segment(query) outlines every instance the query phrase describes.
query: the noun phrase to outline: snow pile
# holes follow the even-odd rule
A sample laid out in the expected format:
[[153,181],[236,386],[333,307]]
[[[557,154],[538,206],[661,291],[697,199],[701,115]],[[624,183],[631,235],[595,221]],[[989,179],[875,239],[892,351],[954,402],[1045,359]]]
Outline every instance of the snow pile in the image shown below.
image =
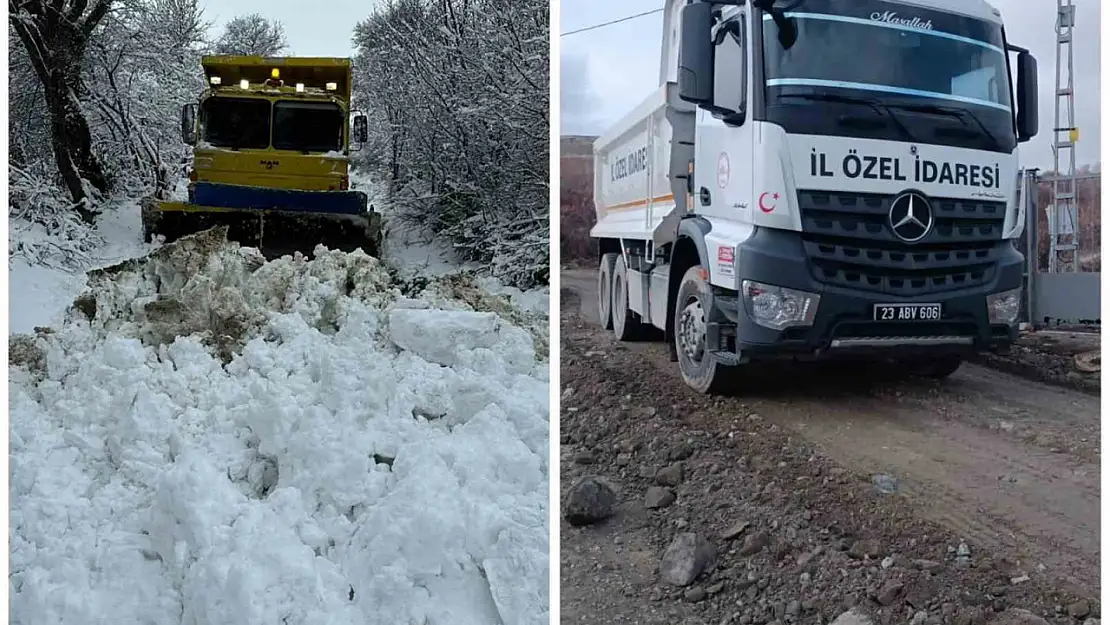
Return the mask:
[[267,263],[252,250],[225,243],[218,229],[159,248],[148,257],[96,272],[59,330],[12,339],[10,375],[11,447],[11,615],[15,623],[347,624],[538,624],[548,622],[547,456],[548,364],[536,358],[532,335],[493,312],[435,307],[442,295],[402,297],[375,258],[318,249],[314,260],[288,257]]
[[540,287],[523,291],[517,288],[504,285],[492,277],[484,277],[476,282],[480,288],[494,295],[502,295],[508,297],[513,306],[522,311],[546,319],[549,314],[549,287]]
[[352,186],[368,194],[370,204],[383,214],[383,257],[399,280],[428,289],[425,295],[442,308],[493,311],[519,326],[531,329],[539,356],[546,357],[549,337],[549,288],[545,286],[524,290],[502,284],[479,265],[460,261],[449,244],[435,236],[418,215],[408,212],[388,200],[388,195],[374,178],[356,170],[351,174]]

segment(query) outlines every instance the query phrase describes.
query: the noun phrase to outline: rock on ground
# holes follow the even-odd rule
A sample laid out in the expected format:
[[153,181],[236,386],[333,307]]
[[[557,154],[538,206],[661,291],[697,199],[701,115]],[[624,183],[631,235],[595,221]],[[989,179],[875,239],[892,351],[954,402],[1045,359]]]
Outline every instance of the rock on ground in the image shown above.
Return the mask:
[[1049,625],[1047,620],[1027,610],[1023,609],[1011,608],[998,614],[990,621],[989,625]]
[[716,556],[716,550],[714,546],[698,534],[689,532],[679,534],[665,551],[660,566],[660,576],[663,581],[674,586],[684,587],[689,585],[703,572],[714,563]]
[[870,617],[857,608],[853,608],[839,615],[836,619],[832,621],[831,625],[875,625]]
[[595,524],[611,516],[617,499],[615,489],[601,478],[589,476],[583,478],[571,487],[566,499],[564,516],[571,525],[580,526]]
[[645,495],[645,507],[649,509],[658,509],[668,507],[676,501],[676,494],[671,490],[664,487],[657,487],[653,486],[648,489]]

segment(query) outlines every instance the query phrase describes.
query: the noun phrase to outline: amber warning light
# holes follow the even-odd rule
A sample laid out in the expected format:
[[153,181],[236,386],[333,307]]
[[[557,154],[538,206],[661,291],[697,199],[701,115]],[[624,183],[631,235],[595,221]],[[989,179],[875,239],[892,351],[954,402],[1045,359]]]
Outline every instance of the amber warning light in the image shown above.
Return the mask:
[[272,68],[271,73],[271,78],[266,81],[267,86],[272,87],[282,87],[284,83],[280,78],[280,73],[279,68]]

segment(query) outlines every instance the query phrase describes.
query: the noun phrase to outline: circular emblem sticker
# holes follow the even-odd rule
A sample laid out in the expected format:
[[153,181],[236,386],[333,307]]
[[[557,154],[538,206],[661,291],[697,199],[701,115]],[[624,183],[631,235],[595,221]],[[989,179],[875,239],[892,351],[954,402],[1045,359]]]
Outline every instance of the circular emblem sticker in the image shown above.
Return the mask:
[[728,154],[724,152],[722,152],[719,157],[717,165],[717,183],[719,188],[723,189],[727,187],[730,176],[730,164]]

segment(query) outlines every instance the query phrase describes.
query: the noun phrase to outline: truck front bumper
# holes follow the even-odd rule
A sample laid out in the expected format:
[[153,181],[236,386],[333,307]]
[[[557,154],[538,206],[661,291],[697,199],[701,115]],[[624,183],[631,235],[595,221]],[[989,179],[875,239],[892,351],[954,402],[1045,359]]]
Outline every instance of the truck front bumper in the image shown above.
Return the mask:
[[[986,296],[1022,287],[1024,258],[1011,246],[1005,246],[990,282],[974,288],[908,298],[886,295],[880,292],[831,287],[816,280],[810,270],[798,233],[765,229],[760,229],[737,250],[736,258],[737,292],[716,293],[706,339],[710,350],[721,363],[736,364],[752,360],[781,359],[818,360],[844,358],[908,357],[982,351],[1005,351],[1017,337],[1017,324],[990,324]],[[749,315],[739,291],[743,279],[819,295],[820,299],[811,325],[775,330],[756,323]],[[874,320],[875,304],[940,303],[943,315],[937,321],[887,322]]]
[[311,191],[270,188],[207,182],[195,182],[189,187],[189,203],[200,206],[234,210],[262,210],[341,215],[361,215],[368,212],[368,199],[366,194],[360,191]]

